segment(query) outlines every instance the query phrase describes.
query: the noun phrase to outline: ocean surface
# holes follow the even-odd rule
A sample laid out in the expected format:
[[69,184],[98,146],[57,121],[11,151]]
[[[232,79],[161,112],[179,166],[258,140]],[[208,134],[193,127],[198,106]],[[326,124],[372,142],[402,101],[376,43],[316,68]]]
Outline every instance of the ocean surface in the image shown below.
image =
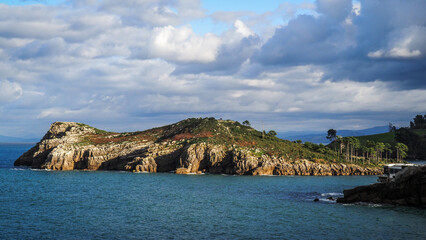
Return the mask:
[[[142,174],[123,172],[93,172],[83,171],[63,172],[34,170],[13,167],[13,161],[34,144],[0,144],[0,239],[426,239],[426,209],[383,205],[361,204],[342,205],[326,199],[342,196],[342,190],[376,182],[376,176],[304,177],[272,176],[178,175],[168,173]],[[319,198],[320,202],[314,202],[314,198]]]

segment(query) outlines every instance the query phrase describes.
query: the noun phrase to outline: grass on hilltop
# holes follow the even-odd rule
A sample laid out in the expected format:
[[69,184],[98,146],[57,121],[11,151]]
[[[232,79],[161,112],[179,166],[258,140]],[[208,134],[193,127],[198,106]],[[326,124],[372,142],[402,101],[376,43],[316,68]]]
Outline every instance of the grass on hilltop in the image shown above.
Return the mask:
[[395,132],[389,132],[385,133],[377,134],[372,135],[358,136],[354,138],[360,139],[359,140],[362,145],[366,145],[366,142],[369,141],[379,142],[388,143],[393,145],[396,143],[395,138]]

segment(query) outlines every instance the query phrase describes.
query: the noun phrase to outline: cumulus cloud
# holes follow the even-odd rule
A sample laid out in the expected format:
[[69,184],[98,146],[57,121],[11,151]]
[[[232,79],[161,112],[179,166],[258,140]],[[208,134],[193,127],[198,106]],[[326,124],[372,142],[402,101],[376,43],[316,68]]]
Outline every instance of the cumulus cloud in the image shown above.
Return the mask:
[[172,25],[180,25],[186,21],[200,18],[204,16],[205,11],[201,7],[201,2],[198,0],[153,0],[145,1],[125,0],[121,1],[109,0],[105,0],[100,3],[100,9],[104,11],[119,15],[120,17],[125,23],[133,25],[142,25],[159,26],[157,27]]
[[426,47],[426,26],[412,26],[410,27],[396,30],[390,33],[387,42],[387,48],[368,53],[368,56],[372,58],[410,58],[417,58],[421,57],[425,55]]
[[18,99],[22,96],[23,91],[21,86],[17,83],[8,81],[9,80],[4,80],[0,81],[0,103],[2,103],[14,101]]
[[60,55],[65,50],[66,46],[66,45],[65,41],[61,38],[53,38],[48,40],[42,41],[36,40],[32,42],[29,43],[23,47],[18,49],[15,54],[15,56],[19,58],[24,59],[43,57],[48,57],[54,55]]
[[244,62],[248,62],[254,51],[260,47],[261,41],[260,37],[253,32],[242,20],[236,19],[232,28],[225,32],[220,39],[220,45],[217,46],[215,59],[207,63],[205,62],[198,63],[180,64],[176,66],[175,74],[190,73],[207,73],[215,75],[219,75],[234,74],[239,71]]
[[317,0],[316,3],[318,12],[337,21],[341,21],[345,19],[352,10],[352,0]]
[[[52,6],[41,5],[11,6],[0,4],[0,72],[3,79],[0,84],[0,127],[11,121],[21,123],[13,127],[48,125],[52,121],[82,121],[112,130],[128,131],[157,126],[190,117],[211,116],[241,120],[248,119],[259,122],[268,119],[275,130],[286,130],[300,127],[323,128],[331,123],[341,126],[352,123],[367,127],[372,119],[377,123],[392,121],[398,113],[409,114],[425,110],[426,32],[425,1],[408,1],[389,0],[385,5],[381,1],[319,0],[314,3],[295,4],[283,3],[277,9],[262,13],[240,11],[207,13],[199,0],[174,0],[124,1],[70,0],[63,4]],[[198,19],[206,19],[227,28],[220,32],[201,34],[191,24]],[[358,114],[356,121],[350,117]],[[363,120],[365,113],[370,117]]]
[[288,24],[277,29],[272,38],[267,41],[253,59],[263,65],[274,65],[291,66],[309,64],[316,64],[325,67],[324,80],[342,81],[349,78],[355,81],[374,81],[378,79],[385,81],[392,81],[395,86],[399,85],[403,88],[412,87],[426,87],[426,82],[418,76],[425,74],[426,59],[425,58],[426,34],[425,30],[426,20],[422,9],[426,9],[426,1],[415,1],[405,2],[397,0],[388,1],[384,6],[381,1],[372,0],[356,2],[353,6],[352,1],[334,0],[323,0],[316,2],[318,12],[322,14],[317,17],[310,15],[301,15],[292,20]]
[[147,50],[147,56],[151,58],[155,58],[157,57],[172,61],[191,62],[202,62],[206,63],[214,61],[216,58],[217,52],[220,45],[220,39],[212,34],[207,34],[202,37],[196,35],[189,26],[185,26],[180,28],[176,28],[172,26],[168,26],[153,29],[152,36],[149,41],[149,46]]

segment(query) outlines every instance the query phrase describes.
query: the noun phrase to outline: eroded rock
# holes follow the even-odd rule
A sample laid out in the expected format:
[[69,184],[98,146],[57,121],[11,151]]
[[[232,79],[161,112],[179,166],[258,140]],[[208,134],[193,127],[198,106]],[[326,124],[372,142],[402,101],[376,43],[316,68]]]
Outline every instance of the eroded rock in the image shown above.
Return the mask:
[[138,172],[175,172],[181,174],[194,174],[206,172],[245,175],[310,175],[321,176],[344,175],[364,175],[379,174],[381,170],[360,167],[355,165],[348,165],[337,163],[322,164],[304,160],[291,161],[282,157],[275,157],[259,153],[248,148],[237,148],[233,146],[225,146],[218,144],[208,144],[204,142],[191,144],[185,141],[167,140],[156,142],[143,139],[129,141],[113,142],[113,138],[120,138],[119,133],[103,138],[109,140],[101,144],[95,144],[85,139],[96,134],[96,129],[83,124],[69,123],[54,123],[41,141],[15,161],[16,166],[29,166],[33,168],[57,170],[120,170]]

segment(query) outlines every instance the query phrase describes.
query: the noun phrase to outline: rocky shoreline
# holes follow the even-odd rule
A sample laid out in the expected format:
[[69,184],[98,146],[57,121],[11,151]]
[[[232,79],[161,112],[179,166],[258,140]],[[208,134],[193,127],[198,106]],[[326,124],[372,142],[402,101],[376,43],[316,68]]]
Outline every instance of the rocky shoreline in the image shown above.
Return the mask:
[[337,199],[337,203],[353,203],[360,202],[384,204],[404,205],[409,206],[426,207],[426,165],[416,167],[409,167],[398,173],[393,181],[385,183],[378,183],[366,186],[362,186],[347,190],[344,190],[344,197]]
[[[336,163],[318,163],[302,159],[292,160],[259,153],[251,148],[238,148],[216,144],[211,144],[203,142],[195,143],[189,143],[185,141],[165,140],[160,142],[147,139],[130,141],[116,142],[112,141],[101,144],[91,144],[84,140],[87,136],[95,134],[96,129],[82,124],[67,122],[58,122],[53,124],[41,141],[15,161],[14,166],[28,166],[39,169],[62,170],[121,170],[135,172],[174,172],[180,174],[215,173],[245,175],[300,175],[309,176],[366,175],[376,175],[381,173],[380,169],[367,168],[355,165]],[[112,136],[118,138],[121,136]]]

